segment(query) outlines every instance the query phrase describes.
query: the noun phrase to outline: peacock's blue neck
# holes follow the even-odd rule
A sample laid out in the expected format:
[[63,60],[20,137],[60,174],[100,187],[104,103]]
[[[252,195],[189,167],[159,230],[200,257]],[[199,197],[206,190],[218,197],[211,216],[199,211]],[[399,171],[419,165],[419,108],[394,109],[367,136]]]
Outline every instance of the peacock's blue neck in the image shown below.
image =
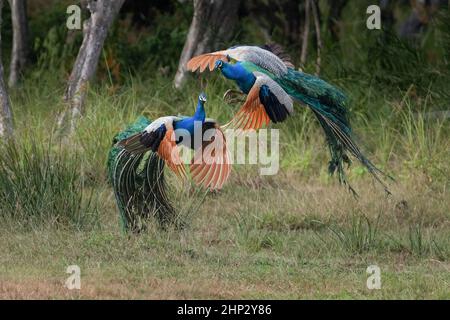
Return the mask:
[[247,94],[250,90],[254,83],[256,79],[254,75],[238,62],[239,63],[233,64],[224,63],[223,67],[221,70],[222,74],[228,79],[235,80],[237,84],[242,91]]
[[[179,129],[183,129],[188,131],[192,138],[194,136],[195,130],[195,122],[197,122],[204,123],[206,118],[206,113],[204,107],[204,102],[202,101],[198,101],[197,107],[195,112],[193,116],[191,117],[182,118],[182,119],[175,122],[174,123],[174,128],[175,130]],[[178,142],[178,136],[176,131],[177,140]]]
[[204,107],[204,102],[202,101],[198,101],[197,108],[196,106],[196,111],[193,117],[194,121],[199,121],[204,122],[206,117],[206,113]]

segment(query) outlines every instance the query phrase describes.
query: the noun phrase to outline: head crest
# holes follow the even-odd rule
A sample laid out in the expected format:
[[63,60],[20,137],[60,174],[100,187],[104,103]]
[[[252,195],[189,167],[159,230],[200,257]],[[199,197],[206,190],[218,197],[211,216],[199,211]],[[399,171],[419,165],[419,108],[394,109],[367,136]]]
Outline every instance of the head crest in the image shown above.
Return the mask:
[[207,100],[206,94],[203,92],[201,94],[200,92],[199,98],[198,96],[199,101],[206,102]]

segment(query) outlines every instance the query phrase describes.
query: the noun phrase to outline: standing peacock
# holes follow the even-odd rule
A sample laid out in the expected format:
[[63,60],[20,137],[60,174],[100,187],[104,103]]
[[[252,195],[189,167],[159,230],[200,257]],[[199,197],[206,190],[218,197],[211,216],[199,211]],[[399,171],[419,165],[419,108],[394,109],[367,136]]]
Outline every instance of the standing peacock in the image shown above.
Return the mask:
[[138,217],[145,218],[152,214],[156,215],[161,224],[165,225],[173,220],[175,216],[175,210],[169,199],[166,189],[166,183],[164,177],[164,168],[165,164],[179,177],[183,179],[188,176],[179,153],[178,145],[183,145],[194,150],[194,155],[189,166],[192,179],[195,184],[210,190],[220,190],[230,175],[231,167],[224,134],[215,120],[207,119],[204,107],[207,97],[200,93],[195,114],[191,117],[168,116],[159,118],[152,122],[141,116],[128,128],[115,136],[108,158],[108,165],[109,177],[113,187],[120,213],[123,230],[137,230]]
[[199,69],[201,73],[209,67],[210,71],[217,69],[227,78],[235,81],[241,91],[247,95],[246,100],[241,108],[235,115],[228,125],[245,130],[258,129],[267,124],[271,121],[275,123],[282,122],[293,113],[293,99],[308,106],[314,113],[325,133],[331,157],[328,170],[331,175],[337,171],[340,182],[346,185],[353,194],[357,195],[353,188],[348,183],[344,169],[344,163],[351,164],[347,153],[351,154],[360,161],[383,187],[388,194],[391,194],[381,177],[389,177],[380,170],[368,159],[364,156],[352,138],[352,132],[346,108],[347,98],[340,90],[317,77],[300,71],[295,70],[289,58],[278,45],[266,45],[262,47],[254,46],[237,46],[224,50],[193,57],[187,64],[187,68],[193,72]]

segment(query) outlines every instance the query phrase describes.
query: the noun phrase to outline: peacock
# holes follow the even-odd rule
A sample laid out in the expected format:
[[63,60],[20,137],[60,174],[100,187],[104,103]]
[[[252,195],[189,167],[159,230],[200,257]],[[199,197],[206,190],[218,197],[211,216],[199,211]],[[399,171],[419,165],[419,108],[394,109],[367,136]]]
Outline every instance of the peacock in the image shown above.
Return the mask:
[[278,44],[261,46],[235,46],[225,50],[200,55],[192,58],[187,65],[187,69],[194,72],[198,69],[202,72],[209,67],[209,71],[218,70],[227,78],[235,81],[242,93],[247,94],[245,102],[233,118],[227,125],[242,130],[256,130],[272,122],[276,123],[285,121],[294,111],[292,102],[296,101],[309,107],[315,115],[325,134],[331,158],[329,162],[328,170],[331,176],[337,171],[339,182],[347,186],[356,197],[358,195],[348,182],[344,169],[345,163],[350,167],[351,161],[348,155],[352,155],[361,162],[378,182],[383,186],[386,193],[391,194],[382,178],[393,179],[380,170],[367,158],[363,154],[353,138],[347,110],[347,97],[342,91],[318,77],[296,70],[289,57]]
[[146,218],[152,214],[156,216],[162,227],[175,220],[176,211],[168,195],[164,171],[165,164],[174,172],[176,176],[184,180],[188,177],[179,152],[179,145],[183,145],[195,151],[189,165],[192,180],[196,185],[208,190],[213,191],[221,189],[229,177],[231,170],[231,165],[226,144],[226,139],[219,125],[215,120],[206,118],[206,114],[204,106],[206,102],[206,94],[200,93],[195,113],[192,117],[170,116],[161,117],[153,121],[141,116],[132,124],[114,137],[108,158],[108,166],[109,178],[113,186],[117,204],[119,208],[122,230],[139,230],[138,218]]
[[113,187],[114,193],[119,211],[120,221],[122,231],[140,231],[139,219],[146,219],[152,215],[155,215],[161,226],[165,226],[173,220],[175,216],[175,211],[174,207],[166,193],[166,184],[164,172],[164,161],[152,152],[135,156],[125,151],[122,147],[117,144],[120,140],[127,138],[141,131],[152,122],[143,116],[139,116],[135,122],[130,125],[124,130],[115,135],[108,156],[108,160],[107,164],[109,180]]

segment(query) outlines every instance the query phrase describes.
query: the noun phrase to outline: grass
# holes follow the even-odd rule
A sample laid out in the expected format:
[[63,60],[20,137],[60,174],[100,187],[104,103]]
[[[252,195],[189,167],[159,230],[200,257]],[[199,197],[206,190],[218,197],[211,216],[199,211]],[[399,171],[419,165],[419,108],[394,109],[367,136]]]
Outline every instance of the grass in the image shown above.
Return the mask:
[[[175,91],[167,72],[174,72],[191,16],[190,8],[178,5],[177,14],[162,14],[149,30],[137,30],[120,20],[109,37],[99,63],[96,85],[89,88],[87,111],[70,143],[62,146],[55,135],[56,116],[64,107],[61,100],[71,64],[75,58],[80,37],[68,45],[64,17],[59,5],[39,15],[42,5],[30,5],[34,59],[19,88],[10,91],[16,131],[16,145],[2,145],[0,154],[0,298],[74,299],[89,298],[160,298],[389,299],[450,299],[450,119],[429,119],[427,112],[448,110],[449,92],[450,26],[447,12],[431,23],[421,42],[414,47],[401,42],[392,34],[365,28],[367,3],[363,1],[344,9],[339,44],[334,43],[324,34],[322,56],[322,77],[343,89],[349,96],[352,125],[362,151],[378,166],[396,179],[390,186],[392,196],[387,197],[362,166],[355,162],[348,170],[349,180],[360,195],[358,201],[327,172],[328,156],[323,134],[311,112],[299,105],[295,105],[295,116],[272,127],[280,129],[280,172],[274,176],[260,176],[256,165],[235,166],[229,182],[219,194],[209,194],[198,209],[179,214],[185,228],[161,230],[153,219],[147,222],[149,227],[139,235],[123,235],[120,230],[118,212],[111,186],[107,183],[106,159],[114,135],[141,114],[153,119],[165,115],[192,114],[200,91],[208,94],[207,115],[225,124],[237,109],[222,102],[222,94],[234,85],[215,74],[194,75],[183,90]],[[233,43],[257,44],[266,41],[254,19],[243,19]],[[81,291],[64,288],[67,267],[74,264],[81,267]],[[369,290],[366,286],[368,265],[378,265],[381,270],[381,290]],[[313,74],[315,68],[315,44],[311,42],[306,71]],[[291,53],[298,66],[299,51],[293,43]],[[190,198],[178,190],[174,201]],[[4,67],[8,66],[8,48],[4,48]],[[282,32],[272,40],[285,42]],[[4,31],[8,30],[8,19],[4,19]]]
[[[152,220],[147,231],[139,235],[124,235],[120,232],[118,214],[111,188],[107,183],[105,166],[107,153],[113,135],[142,112],[152,118],[168,114],[192,114],[199,89],[193,81],[183,92],[172,92],[170,79],[157,78],[150,81],[134,80],[117,92],[111,92],[102,86],[91,89],[87,113],[70,145],[60,147],[52,135],[55,116],[62,107],[58,99],[62,94],[57,85],[43,81],[40,88],[24,83],[24,89],[11,94],[15,110],[18,145],[0,156],[0,187],[2,191],[0,229],[0,298],[266,298],[399,299],[450,298],[450,233],[449,155],[450,145],[448,121],[431,121],[420,115],[428,108],[427,98],[416,99],[407,92],[385,99],[376,94],[365,100],[368,112],[355,112],[353,123],[367,155],[398,180],[391,187],[393,195],[387,198],[363,168],[354,163],[349,172],[350,180],[361,197],[357,201],[327,173],[327,152],[320,129],[308,111],[299,108],[296,117],[279,126],[281,169],[276,176],[259,176],[255,166],[236,166],[229,182],[221,193],[207,196],[203,205],[190,215],[184,230],[160,230]],[[205,88],[209,97],[207,114],[224,122],[231,114],[232,108],[220,102],[220,93],[225,91],[225,83],[213,75]],[[72,292],[64,287],[67,265],[80,265],[82,290]],[[366,289],[367,267],[373,263],[381,268],[382,290]],[[363,93],[354,91],[354,98]]]
[[[363,203],[358,203],[336,186],[325,188],[319,183],[304,186],[301,180],[293,182],[291,176],[282,174],[279,178],[280,188],[251,189],[238,183],[235,178],[219,197],[209,197],[185,231],[163,231],[153,228],[138,236],[124,236],[119,231],[116,212],[110,192],[106,190],[100,194],[104,204],[101,227],[93,230],[62,229],[41,225],[32,230],[24,231],[3,226],[0,238],[2,251],[0,293],[2,297],[51,298],[307,298],[449,298],[448,219],[447,215],[428,216],[421,229],[410,230],[423,217],[417,216],[425,199],[414,192],[412,187],[395,187],[395,194],[405,196],[412,210],[409,222],[399,213],[394,199],[387,200],[381,195],[370,196],[370,190],[364,197]],[[65,269],[70,264],[80,265],[82,274],[82,290],[74,292],[64,289]],[[382,274],[382,290],[370,291],[365,286],[367,276],[365,270],[371,264],[379,264]],[[365,218],[350,218],[348,212],[355,208],[364,210],[370,203],[373,209],[365,211],[369,219],[380,219],[375,235],[367,226]],[[447,193],[429,206],[449,206]],[[445,257],[424,248],[431,247],[436,243],[445,251]],[[322,200],[322,195],[330,191],[336,195]],[[280,208],[279,198],[289,204]],[[343,239],[337,239],[336,229],[342,234]],[[301,191],[300,195],[292,192],[291,188]]]
[[70,224],[77,227],[81,227],[85,225],[95,223],[97,219],[97,210],[92,201],[93,190],[84,187],[84,179],[79,177],[83,174],[78,162],[78,156],[74,153],[69,153],[61,148],[56,147],[55,151],[51,151],[51,145],[45,145],[32,139],[30,146],[11,143],[3,146],[0,158],[0,204],[1,216],[7,220],[20,221],[29,226],[40,222],[35,219],[57,224]]
[[[427,118],[427,112],[449,109],[448,49],[448,19],[441,19],[442,26],[416,51],[377,31],[364,30],[365,19],[353,21],[366,8],[348,7],[339,48],[324,42],[322,71],[325,79],[343,88],[349,96],[353,128],[362,151],[378,166],[397,180],[389,186],[393,195],[387,197],[362,166],[355,162],[347,171],[350,182],[360,195],[358,201],[327,172],[328,156],[323,134],[311,112],[296,104],[294,117],[272,127],[280,129],[280,172],[274,176],[260,176],[257,166],[235,165],[230,180],[220,193],[207,195],[201,207],[179,215],[185,227],[161,230],[153,219],[149,221],[146,231],[138,235],[125,235],[120,232],[118,212],[111,187],[107,182],[106,159],[114,135],[142,114],[152,119],[165,115],[192,114],[200,91],[208,94],[207,115],[224,123],[230,119],[237,107],[222,103],[221,95],[233,85],[214,74],[193,77],[182,91],[173,90],[170,78],[139,63],[139,76],[131,71],[122,80],[110,77],[104,62],[100,62],[97,85],[90,88],[86,113],[70,143],[61,146],[55,135],[56,116],[64,107],[61,101],[64,89],[61,73],[68,61],[49,63],[48,57],[59,57],[59,47],[44,45],[59,42],[48,35],[42,48],[44,65],[29,74],[19,88],[11,92],[16,131],[16,146],[2,146],[0,157],[0,298],[154,298],[397,299],[450,299],[450,120]],[[74,264],[81,267],[81,291],[64,288],[67,266]],[[366,289],[367,267],[374,264],[381,268],[381,290]],[[108,55],[116,53],[114,36],[104,52]],[[312,55],[305,71],[314,72],[314,59]],[[177,190],[174,201],[191,197]],[[438,55],[426,55],[425,49]],[[179,52],[176,46],[169,51]]]

